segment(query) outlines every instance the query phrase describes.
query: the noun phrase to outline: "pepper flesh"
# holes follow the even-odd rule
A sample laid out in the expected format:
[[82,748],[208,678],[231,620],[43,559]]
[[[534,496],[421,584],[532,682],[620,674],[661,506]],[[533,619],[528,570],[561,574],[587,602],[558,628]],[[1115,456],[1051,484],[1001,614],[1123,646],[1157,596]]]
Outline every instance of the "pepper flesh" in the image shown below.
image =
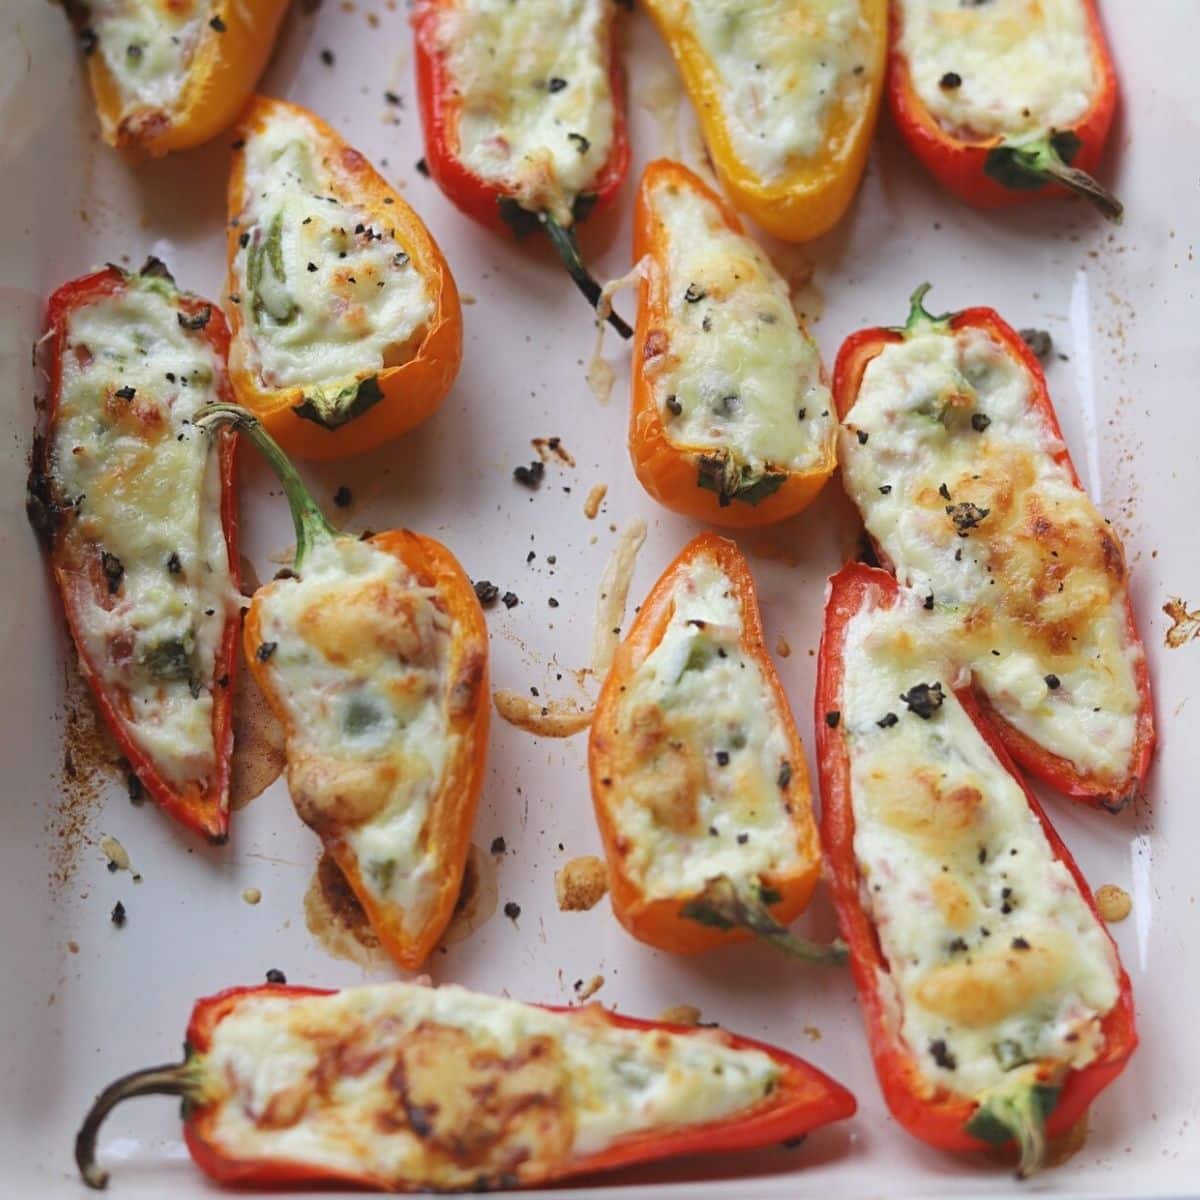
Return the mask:
[[[888,976],[888,966],[862,896],[862,883],[857,866],[850,762],[843,722],[826,718],[841,713],[845,639],[851,620],[866,607],[889,608],[899,600],[900,587],[888,572],[851,562],[831,579],[818,658],[815,714],[818,768],[822,799],[821,834],[832,895],[842,934],[849,946],[851,964],[876,1072],[891,1112],[910,1133],[929,1144],[947,1150],[980,1150],[996,1140],[972,1135],[967,1128],[981,1129],[980,1105],[973,1099],[930,1084],[899,1033],[893,998],[880,981]],[[1046,1085],[1057,1090],[1057,1101],[1043,1127],[1046,1138],[1068,1131],[1081,1117],[1097,1094],[1119,1075],[1137,1044],[1132,993],[1128,976],[1120,968],[1118,1000],[1100,1023],[1105,1045],[1096,1059],[1081,1069],[1070,1069],[1060,1078],[1046,1071]],[[995,756],[1021,788],[1055,858],[1068,870],[1089,910],[1100,920],[1090,888],[1032,793],[1021,781],[1003,743],[969,689],[956,689],[955,695]]]
[[[535,1006],[577,1022],[590,1022],[617,1029],[664,1032],[677,1037],[710,1039],[736,1050],[752,1050],[767,1055],[782,1073],[771,1095],[751,1108],[719,1120],[628,1133],[600,1150],[549,1162],[520,1160],[513,1175],[477,1181],[488,1188],[545,1183],[642,1163],[702,1154],[749,1150],[797,1138],[810,1130],[852,1116],[857,1106],[851,1093],[805,1061],[772,1046],[723,1031],[629,1018],[596,1005],[570,1008]],[[217,1128],[221,1105],[205,1099],[204,1056],[211,1049],[215,1029],[245,1002],[262,997],[298,999],[336,995],[324,989],[272,985],[232,988],[196,1002],[188,1027],[184,1061],[123,1077],[101,1093],[76,1138],[76,1161],[85,1182],[96,1189],[106,1187],[107,1175],[95,1165],[95,1143],[100,1124],[111,1109],[124,1098],[156,1091],[183,1096],[184,1137],[193,1160],[207,1176],[223,1184],[252,1187],[341,1183],[371,1190],[394,1191],[424,1190],[422,1184],[364,1173],[352,1173],[300,1157],[280,1158],[253,1157],[221,1143]],[[461,1063],[447,1056],[445,1072],[455,1074]]]
[[643,487],[656,501],[683,515],[731,527],[748,528],[773,523],[800,512],[812,502],[836,467],[836,453],[832,440],[822,461],[807,471],[774,469],[770,477],[774,490],[752,504],[729,498],[700,483],[702,462],[712,450],[683,448],[667,434],[647,362],[662,352],[658,345],[669,325],[670,299],[667,287],[668,238],[662,222],[656,218],[652,196],[657,188],[666,183],[694,192],[719,210],[729,231],[743,235],[742,225],[727,203],[683,165],[662,158],[647,165],[639,187],[634,225],[634,260],[651,264],[641,275],[632,368],[632,402],[628,440],[636,474]]
[[[119,85],[92,43],[86,42],[87,69],[105,142],[132,157],[155,157],[201,145],[227,129],[237,118],[272,53],[278,30],[290,0],[240,0],[232,4],[213,5],[213,18],[202,25],[178,102],[172,109],[140,108],[126,114]],[[95,36],[88,26],[87,3],[71,0],[67,10],[81,37]]]
[[902,46],[904,0],[891,0],[891,41],[888,65],[888,99],[892,117],[913,153],[948,191],[968,204],[983,208],[1011,206],[1044,194],[1066,195],[1070,190],[1083,196],[1110,220],[1120,221],[1123,206],[1091,177],[1099,166],[1117,105],[1118,85],[1114,63],[1102,28],[1096,0],[1079,0],[1086,12],[1092,59],[1097,78],[1090,107],[1068,128],[1048,130],[1039,138],[974,137],[945,130],[917,94]]
[[[772,235],[788,242],[807,242],[830,230],[841,219],[853,199],[866,164],[883,88],[887,47],[888,0],[861,0],[860,8],[870,28],[871,50],[869,61],[861,65],[867,81],[867,98],[857,111],[841,111],[830,124],[822,151],[778,181],[763,180],[740,158],[730,133],[719,72],[686,19],[688,5],[677,0],[647,0],[647,10],[672,54],[697,115],[716,173],[735,206]],[[806,0],[795,0],[798,12],[806,8]]]
[[[44,435],[36,444],[30,483],[30,514],[48,537],[50,564],[82,669],[99,712],[119,746],[134,775],[159,806],[178,822],[217,843],[227,839],[229,827],[229,790],[233,739],[232,712],[240,618],[236,609],[227,618],[215,656],[212,683],[214,768],[204,787],[174,785],[165,778],[150,755],[137,744],[123,715],[125,703],[106,688],[99,665],[90,659],[81,627],[83,598],[99,586],[96,565],[71,561],[66,543],[63,498],[54,496],[46,458],[47,444],[55,429],[62,387],[63,359],[72,314],[123,290],[130,276],[112,266],[62,285],[49,299],[46,322],[49,363],[49,386]],[[217,439],[221,518],[232,586],[239,587],[235,477],[236,434],[224,430]],[[225,363],[230,335],[218,308],[189,293],[176,292],[173,297],[180,319],[206,317],[197,331],[209,344],[219,362]],[[233,398],[228,379],[223,373],[215,386],[224,400]],[[151,259],[142,271],[169,280],[162,265]]]
[[[435,592],[453,630],[448,673],[454,677],[448,733],[455,740],[426,820],[423,851],[437,866],[434,896],[425,908],[423,921],[414,932],[405,921],[403,909],[371,890],[363,876],[363,865],[336,818],[317,820],[308,812],[301,812],[339,866],[386,950],[402,967],[417,969],[434,949],[451,918],[459,894],[485,769],[490,709],[488,701],[488,637],[483,612],[470,581],[450,551],[435,540],[407,530],[389,530],[363,539],[373,548],[400,561],[422,586]],[[283,484],[297,530],[295,570],[303,578],[303,561],[315,545],[333,539],[360,540],[350,535],[340,534],[329,525],[286,459],[249,413],[234,406],[213,406],[197,418],[209,422],[231,421],[262,450]],[[263,603],[272,590],[291,585],[286,577],[263,586],[255,594],[245,615],[243,639],[245,657],[254,679],[283,728],[290,768],[297,727],[287,698],[263,649]]]
[[[839,418],[844,420],[856,401],[867,365],[889,344],[903,341],[907,333],[928,322],[943,326],[949,334],[962,329],[982,329],[1022,365],[1030,380],[1029,402],[1058,445],[1051,454],[1080,491],[1085,491],[1071,459],[1038,359],[1020,335],[991,308],[975,307],[933,318],[921,306],[928,284],[916,291],[908,324],[902,328],[876,328],[857,331],[846,340],[839,351],[834,374],[834,400]],[[1116,785],[1084,771],[1043,746],[1005,720],[982,694],[978,697],[1009,754],[1037,778],[1072,799],[1118,812],[1143,792],[1156,742],[1149,671],[1127,587],[1124,599],[1126,640],[1135,657],[1134,676],[1139,698],[1136,733],[1127,777]],[[872,539],[878,562],[891,569],[885,549]]]
[[[624,97],[624,79],[614,38],[611,42],[609,75],[613,109],[612,143],[607,158],[585,190],[571,200],[569,219],[524,208],[515,193],[471,171],[461,156],[458,124],[462,103],[440,44],[439,23],[456,5],[456,0],[417,0],[412,17],[415,35],[415,66],[427,170],[447,198],[466,215],[494,231],[521,237],[543,227],[577,286],[595,309],[602,289],[583,264],[575,236],[575,226],[587,216],[610,208],[628,172],[630,153]],[[633,332],[617,314],[611,312],[607,320],[627,339]]]
[[[364,452],[414,429],[437,409],[456,379],[462,356],[462,315],[456,283],[441,250],[417,214],[358,151],[349,146],[328,124],[298,105],[260,96],[253,97],[238,126],[238,139],[244,145],[279,119],[300,119],[308,128],[311,145],[339,198],[365,208],[374,222],[393,231],[433,299],[433,309],[418,345],[403,363],[358,373],[358,403],[363,397],[363,387],[372,387],[371,403],[349,419],[330,428],[306,416],[305,386],[265,387],[240,346],[254,337],[240,302],[229,301],[229,316],[234,346],[230,372],[239,401],[258,416],[272,436],[291,454],[312,459],[333,459]],[[227,248],[229,271],[227,294],[237,297],[242,289],[235,267],[244,231],[239,222],[248,202],[244,151],[235,154],[229,182]]]
[[[747,562],[733,542],[708,532],[693,539],[667,568],[646,599],[626,639],[619,646],[599,697],[589,739],[588,768],[594,808],[608,863],[610,894],[615,915],[633,936],[650,945],[676,953],[691,954],[761,935],[772,941],[807,907],[820,873],[820,851],[812,812],[805,753],[784,693],[765,648],[754,586]],[[792,869],[765,875],[759,883],[777,898],[760,903],[724,875],[709,880],[702,892],[652,898],[627,866],[627,837],[618,809],[621,776],[622,744],[632,735],[622,722],[622,701],[631,680],[662,640],[674,611],[673,593],[694,562],[710,556],[732,583],[742,615],[741,651],[758,666],[770,699],[785,729],[790,773],[780,789],[796,843],[797,861]],[[837,952],[796,946],[823,961],[837,961]],[[755,911],[738,912],[739,901]]]

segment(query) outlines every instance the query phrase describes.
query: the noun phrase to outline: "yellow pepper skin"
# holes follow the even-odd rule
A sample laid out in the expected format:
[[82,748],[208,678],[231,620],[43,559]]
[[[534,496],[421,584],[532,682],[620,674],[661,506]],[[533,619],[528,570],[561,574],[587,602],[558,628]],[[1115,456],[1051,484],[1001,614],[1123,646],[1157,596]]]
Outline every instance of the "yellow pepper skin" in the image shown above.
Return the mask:
[[131,105],[95,45],[95,34],[89,28],[86,4],[69,3],[67,8],[83,42],[88,72],[104,141],[135,161],[201,145],[231,127],[246,104],[273,51],[277,32],[291,0],[232,0],[214,3],[211,17],[203,27],[182,88],[174,103],[161,107]]
[[[855,195],[866,161],[879,107],[886,70],[888,18],[888,0],[858,0],[870,30],[870,54],[862,65],[867,84],[865,100],[850,110],[844,103],[832,113],[822,152],[804,162],[781,181],[764,181],[741,159],[729,131],[718,69],[697,37],[690,19],[688,0],[645,0],[645,7],[671,51],[697,114],[717,176],[733,204],[771,235],[792,243],[808,241],[828,232],[839,221]],[[803,11],[809,0],[795,0],[796,7]]]

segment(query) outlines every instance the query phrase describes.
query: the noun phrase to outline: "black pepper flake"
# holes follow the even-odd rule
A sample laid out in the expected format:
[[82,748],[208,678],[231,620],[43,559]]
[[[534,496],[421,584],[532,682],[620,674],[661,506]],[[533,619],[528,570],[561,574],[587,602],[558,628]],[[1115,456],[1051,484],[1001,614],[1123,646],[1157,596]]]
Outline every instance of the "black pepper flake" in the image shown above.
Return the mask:
[[1061,685],[1061,681],[1057,675],[1052,673],[1045,676],[1044,681],[1049,690],[1053,691],[1058,689]]
[[804,420],[806,417],[806,408],[800,408],[797,412],[797,416],[798,420]]
[[932,684],[920,683],[915,685],[899,697],[906,705],[909,711],[928,721],[944,702],[945,696],[940,681]]
[[967,952],[968,947],[966,941],[961,937],[956,937],[949,942],[947,949],[950,954]]
[[420,175],[426,178],[430,177],[430,171],[426,159],[423,157],[418,159],[415,165],[415,168]]
[[944,499],[948,501],[952,499],[951,494],[946,483],[943,482],[939,485],[938,494]]
[[943,74],[939,81],[939,87],[944,90],[956,90],[962,86],[962,76],[956,72],[950,71]]
[[122,902],[118,901],[114,906],[111,912],[110,917],[111,923],[118,928],[122,928],[126,923],[127,917],[126,910]]
[[401,251],[393,255],[392,266],[399,268],[407,265],[411,259],[408,253]]
[[790,763],[785,761],[781,765],[777,777],[777,786],[781,789],[785,789],[789,786],[792,776],[792,769]]
[[860,445],[864,445],[868,442],[869,435],[867,431],[860,429],[856,430],[857,439]]
[[334,55],[332,51],[328,49],[323,49],[320,53],[320,59],[323,64],[330,67],[335,63]]
[[479,603],[485,607],[494,604],[499,597],[499,587],[489,580],[479,580],[474,583],[474,590]]
[[239,234],[238,243],[241,248],[246,248],[250,240],[250,234],[247,230]]
[[886,729],[895,726],[899,720],[898,716],[893,712],[889,712],[875,723],[879,726]]
[[708,834],[713,837],[718,836],[718,829],[714,826],[710,825],[708,829]]
[[506,853],[506,839],[502,836],[497,836],[492,841],[490,847],[490,852],[494,855],[502,855]]
[[923,606],[925,610],[933,611],[935,603],[935,598],[933,593],[931,593],[925,597],[923,601]]
[[707,295],[706,290],[693,283],[690,282],[684,294],[685,301],[690,304],[694,304],[704,299]]
[[90,56],[94,53],[98,46],[98,37],[93,28],[86,28],[80,32],[80,44],[82,52],[86,56]]
[[518,597],[512,591],[506,591],[501,597],[501,601],[507,609],[511,609],[518,605],[519,601]]
[[223,19],[218,15],[214,15],[209,22],[209,26],[215,31],[219,33],[224,33],[228,29]]
[[197,331],[205,328],[211,319],[212,311],[211,305],[206,304],[193,314],[177,313],[178,322],[181,328],[191,331]]
[[826,712],[825,719],[827,726],[831,728],[835,728],[839,725],[841,713],[835,710]]
[[892,485],[881,485],[878,489],[881,495],[889,495],[892,491]]
[[353,501],[352,493],[348,486],[340,485],[334,494],[333,499],[334,504],[338,507],[343,508],[349,507]]
[[275,968],[267,970],[265,977],[267,982],[271,984],[286,984],[287,980],[284,972]]
[[173,552],[168,557],[166,565],[167,569],[170,574],[177,575],[181,573],[182,569],[181,561],[177,553]]
[[991,419],[983,413],[979,412],[974,412],[971,417],[971,425],[973,430],[981,433],[987,429],[991,423]]
[[513,901],[507,901],[503,909],[505,916],[514,921],[520,916],[521,910],[520,905]]
[[143,46],[138,43],[130,43],[126,49],[126,55],[130,60],[137,61],[141,60],[143,53]]
[[220,688],[228,688],[230,681],[230,677],[228,673],[224,673],[218,678],[217,683]]
[[559,601],[553,597],[548,598],[548,604],[550,608],[555,608],[559,607]]
[[716,752],[715,756],[717,764],[722,767],[727,766],[730,760],[729,752],[722,750]]
[[590,140],[581,134],[576,132],[568,132],[567,139],[574,143],[580,155],[586,155],[590,148]]
[[387,90],[384,94],[385,99],[388,104],[398,107],[403,107],[403,100],[401,96],[393,91]]
[[988,854],[986,847],[981,846],[978,851],[977,858],[978,863],[981,865],[985,864],[987,860]]
[[974,528],[985,518],[989,515],[990,510],[979,506],[971,502],[961,502],[947,505],[945,511],[952,521],[961,537],[966,537],[970,529]]
[[116,390],[115,395],[117,398],[129,401],[135,397],[137,391],[134,387],[126,385]]
[[265,641],[259,644],[255,653],[258,661],[265,662],[269,660],[277,648],[277,643]]
[[934,1039],[929,1044],[929,1053],[937,1065],[946,1070],[952,1071],[956,1069],[957,1063],[956,1058],[948,1048],[946,1042],[942,1039]]
[[120,588],[124,573],[123,565],[117,556],[104,550],[101,554],[101,565],[110,595],[115,595]]
[[313,273],[317,272],[318,268],[316,264],[310,261],[306,263],[308,272]]
[[553,94],[562,91],[568,86],[566,80],[560,77],[552,76],[547,81],[546,86],[548,91]]
[[736,839],[738,844],[743,845],[747,843],[749,839],[749,833],[743,832],[738,834]]
[[513,469],[513,477],[515,481],[531,489],[536,489],[542,482],[545,472],[545,466],[541,461],[535,460],[527,466],[519,466]]
[[1017,936],[1012,939],[1011,944],[1012,949],[1020,951],[1025,951],[1031,949],[1030,943],[1023,937]]
[[683,410],[683,406],[675,395],[669,395],[666,400],[666,407],[672,414],[677,416],[681,414]]

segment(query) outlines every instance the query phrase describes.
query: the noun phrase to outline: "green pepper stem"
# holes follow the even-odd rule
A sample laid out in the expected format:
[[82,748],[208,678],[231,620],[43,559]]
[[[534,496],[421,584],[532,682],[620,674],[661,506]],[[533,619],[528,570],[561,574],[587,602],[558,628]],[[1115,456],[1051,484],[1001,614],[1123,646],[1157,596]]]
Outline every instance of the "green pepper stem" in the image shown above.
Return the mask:
[[1039,1171],[1044,1163],[1046,1151],[1046,1119],[1055,1106],[1058,1096],[1058,1087],[1025,1077],[1007,1086],[1002,1085],[983,1097],[966,1127],[967,1132],[987,1142],[997,1143],[1014,1140],[1020,1153],[1016,1177],[1025,1180]]
[[[578,288],[594,309],[599,305],[603,289],[583,262],[573,228],[564,227],[548,213],[544,211],[537,215],[560,259]],[[610,311],[607,320],[623,339],[629,340],[633,335],[633,330],[616,312]]]
[[1081,144],[1077,135],[1070,131],[1052,131],[1047,134],[1000,144],[988,152],[984,167],[985,174],[1006,186],[1018,190],[1036,189],[1051,181],[1060,183],[1089,202],[1109,221],[1120,223],[1123,217],[1123,204],[1087,172],[1070,165]]
[[702,890],[682,906],[680,915],[707,926],[724,930],[736,928],[744,929],[783,952],[812,964],[826,966],[842,966],[847,960],[847,948],[840,938],[827,945],[793,935],[774,918],[761,898],[747,895],[744,889],[739,889],[727,875],[720,875],[706,881]]
[[296,549],[293,567],[299,572],[305,558],[315,545],[343,535],[328,522],[311,493],[284,452],[268,433],[258,418],[242,406],[229,403],[213,403],[200,408],[193,417],[193,424],[206,428],[229,425],[247,436],[264,457],[280,481],[291,512],[296,534]]
[[114,1081],[99,1094],[87,1114],[77,1134],[75,1144],[75,1160],[83,1180],[88,1187],[101,1191],[107,1186],[108,1174],[96,1165],[95,1156],[97,1135],[103,1122],[114,1107],[125,1100],[144,1095],[159,1094],[191,1097],[198,1089],[194,1059],[186,1058],[182,1062],[165,1064],[133,1072]]
[[952,314],[933,315],[924,308],[924,299],[933,286],[930,282],[923,282],[911,293],[909,311],[904,325],[899,327],[897,331],[907,336],[911,336],[928,328],[943,326],[947,323]]
[[1120,224],[1123,219],[1123,203],[1105,188],[1091,175],[1062,161],[1056,152],[1051,149],[1051,155],[1041,169],[1043,174],[1064,186],[1087,201],[1110,222]]

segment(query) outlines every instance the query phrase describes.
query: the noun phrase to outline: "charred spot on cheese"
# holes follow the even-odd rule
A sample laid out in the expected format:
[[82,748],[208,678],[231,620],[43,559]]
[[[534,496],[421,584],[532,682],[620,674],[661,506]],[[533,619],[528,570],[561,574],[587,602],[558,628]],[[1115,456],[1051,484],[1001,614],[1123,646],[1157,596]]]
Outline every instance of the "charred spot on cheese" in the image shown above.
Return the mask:
[[[723,507],[735,502],[757,504],[777,491],[790,473],[816,470],[831,462],[835,427],[828,414],[829,392],[823,381],[818,350],[796,321],[786,283],[753,240],[731,229],[718,205],[693,188],[665,179],[649,192],[651,214],[665,249],[659,271],[650,279],[664,310],[663,326],[646,339],[643,370],[663,418],[668,441],[697,458],[697,485],[715,493]],[[798,422],[796,412],[823,414]]]
[[231,362],[251,372],[258,386],[268,390],[299,389],[303,394],[292,410],[331,431],[358,417],[382,398],[378,372],[407,363],[419,350],[434,310],[434,296],[394,229],[354,199],[356,181],[303,113],[275,112],[246,138],[244,166],[244,207],[235,220],[240,231],[231,268],[244,317],[231,350]]
[[945,699],[945,695],[940,682],[934,682],[933,684],[921,683],[915,685],[899,696],[910,711],[923,719],[928,720],[940,709]]
[[[845,633],[842,698],[854,820],[854,852],[864,896],[887,967],[883,985],[904,1042],[929,1083],[984,1102],[1019,1084],[1026,1087],[1026,1064],[1036,1063],[1048,1073],[1093,1062],[1105,1047],[1102,1022],[1119,998],[1117,967],[1111,945],[1067,868],[1059,862],[1019,783],[998,758],[944,680],[956,669],[946,656],[948,616],[925,617],[918,597],[906,592],[892,608],[865,606],[851,620]],[[877,728],[879,705],[901,690],[915,671],[940,680],[908,688],[920,714],[937,712],[937,720],[903,720],[885,732]]]
[[[1127,581],[1121,546],[1062,460],[1062,442],[1036,401],[1035,382],[1023,356],[983,326],[925,323],[900,341],[888,342],[866,366],[841,438],[842,477],[873,541],[885,552],[903,586],[937,598],[938,611],[926,619],[945,617],[978,686],[1001,718],[1038,744],[1100,781],[1118,784],[1130,771],[1140,702],[1136,679],[1139,650],[1130,640],[1126,616]],[[849,429],[869,430],[870,440],[862,445]],[[1045,682],[1050,675],[1061,681],[1057,689]]]
[[115,705],[121,725],[163,778],[176,787],[207,782],[216,760],[213,730],[213,677],[227,616],[234,602],[221,510],[220,466],[214,445],[189,424],[198,407],[219,397],[223,365],[208,341],[184,329],[178,318],[192,311],[194,302],[176,292],[167,273],[150,265],[147,274],[125,277],[117,288],[76,308],[65,318],[60,389],[50,429],[35,458],[31,508],[43,520],[59,561],[71,575],[94,584],[74,590],[74,632],[79,649]]
[[1086,10],[1083,0],[1041,0],[1035,5],[1022,0],[992,0],[988,3],[964,5],[958,0],[904,0],[900,7],[901,50],[907,62],[909,77],[920,101],[946,132],[969,140],[1069,128],[1085,115],[1093,100],[1097,83]]
[[621,831],[623,866],[649,898],[684,897],[702,892],[706,882],[722,875],[747,894],[757,895],[761,877],[797,867],[801,852],[788,810],[787,787],[792,778],[786,720],[755,657],[743,647],[744,614],[736,588],[714,557],[705,554],[685,566],[674,585],[670,618],[658,642],[628,680],[614,712],[613,769],[603,802],[612,806],[614,827]]

